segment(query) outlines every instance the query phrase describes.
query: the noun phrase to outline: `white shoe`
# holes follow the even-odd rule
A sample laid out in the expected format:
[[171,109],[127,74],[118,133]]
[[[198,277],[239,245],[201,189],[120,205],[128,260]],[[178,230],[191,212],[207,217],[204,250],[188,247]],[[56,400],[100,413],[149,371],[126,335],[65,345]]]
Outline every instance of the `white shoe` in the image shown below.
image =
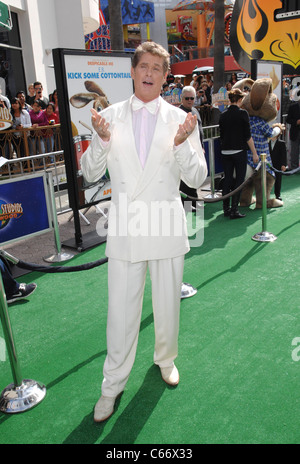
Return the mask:
[[94,421],[97,422],[102,422],[109,418],[113,413],[114,411],[114,406],[116,398],[117,397],[109,397],[101,396],[94,408]]
[[169,385],[174,386],[178,385],[179,381],[179,373],[175,365],[174,365],[170,367],[160,368],[162,377],[165,382]]

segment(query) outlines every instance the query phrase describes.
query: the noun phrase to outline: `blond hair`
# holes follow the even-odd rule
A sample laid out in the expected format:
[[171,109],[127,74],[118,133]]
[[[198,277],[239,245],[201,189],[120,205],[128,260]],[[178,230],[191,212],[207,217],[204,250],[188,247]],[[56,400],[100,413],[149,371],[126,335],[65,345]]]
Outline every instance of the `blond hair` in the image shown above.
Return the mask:
[[149,53],[153,55],[155,55],[163,59],[163,70],[164,74],[167,73],[170,65],[170,56],[168,52],[160,45],[154,42],[150,41],[146,41],[137,47],[132,60],[132,67],[135,68],[138,64],[141,58],[145,53]]

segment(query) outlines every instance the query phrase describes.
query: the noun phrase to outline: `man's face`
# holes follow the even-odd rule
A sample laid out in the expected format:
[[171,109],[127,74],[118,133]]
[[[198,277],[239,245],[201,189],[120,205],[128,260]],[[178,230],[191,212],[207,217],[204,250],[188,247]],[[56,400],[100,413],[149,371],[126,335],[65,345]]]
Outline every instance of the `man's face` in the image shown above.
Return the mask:
[[42,97],[42,93],[43,89],[42,86],[39,85],[35,87],[35,92],[38,98],[41,98]]
[[23,105],[25,102],[25,95],[23,93],[19,93],[17,96],[17,97],[21,103]]
[[190,109],[194,106],[195,96],[193,92],[189,91],[190,92],[185,92],[183,96],[182,97],[182,103],[185,108]]
[[166,81],[166,77],[167,73],[164,73],[163,68],[163,58],[157,56],[150,53],[146,53],[142,55],[140,60],[138,64],[135,68],[131,67],[131,75],[134,81],[135,90],[135,94],[138,98],[144,102],[148,102],[153,100],[158,97],[159,97],[163,83]]

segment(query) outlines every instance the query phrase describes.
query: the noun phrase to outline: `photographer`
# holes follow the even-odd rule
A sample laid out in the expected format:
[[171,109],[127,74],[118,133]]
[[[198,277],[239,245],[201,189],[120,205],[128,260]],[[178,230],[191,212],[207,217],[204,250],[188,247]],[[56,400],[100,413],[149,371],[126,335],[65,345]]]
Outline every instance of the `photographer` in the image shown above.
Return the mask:
[[34,84],[35,96],[30,98],[28,104],[32,107],[34,102],[37,100],[39,100],[41,105],[42,110],[45,110],[49,102],[49,101],[47,97],[43,96],[43,87],[41,83],[42,82],[35,82]]
[[205,93],[203,89],[201,88],[196,91],[196,96],[194,105],[195,107],[199,107],[207,103],[207,98]]

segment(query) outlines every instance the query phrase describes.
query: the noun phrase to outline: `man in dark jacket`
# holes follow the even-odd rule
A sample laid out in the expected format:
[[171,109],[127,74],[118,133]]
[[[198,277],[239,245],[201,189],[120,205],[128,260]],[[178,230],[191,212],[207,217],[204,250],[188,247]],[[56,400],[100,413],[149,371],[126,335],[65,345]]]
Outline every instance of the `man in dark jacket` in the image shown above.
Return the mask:
[[[289,109],[287,119],[287,123],[291,125],[290,131],[291,147],[291,163],[290,167],[292,170],[299,167],[299,160],[300,138],[300,100],[292,104]],[[300,88],[299,91],[300,94]]]
[[[190,86],[187,86],[182,89],[181,99],[182,103],[179,108],[183,110],[187,113],[191,112],[192,114],[197,116],[198,128],[199,130],[200,140],[203,147],[203,141],[204,137],[202,123],[200,115],[198,111],[194,106],[196,95],[196,91],[194,87]],[[189,187],[181,180],[180,187],[180,191],[191,197],[197,198],[197,190],[193,189]],[[195,210],[196,208],[196,201],[192,201],[192,209]],[[185,202],[183,198],[182,199],[183,206]],[[186,202],[190,202],[192,200],[187,199]]]
[[[269,146],[270,154],[272,162],[274,168],[283,172],[286,171],[287,157],[286,145],[284,141],[280,140],[278,136],[272,138],[269,142]],[[276,172],[275,175],[276,177],[274,187],[274,192],[277,199],[281,200],[281,190],[282,174]]]

